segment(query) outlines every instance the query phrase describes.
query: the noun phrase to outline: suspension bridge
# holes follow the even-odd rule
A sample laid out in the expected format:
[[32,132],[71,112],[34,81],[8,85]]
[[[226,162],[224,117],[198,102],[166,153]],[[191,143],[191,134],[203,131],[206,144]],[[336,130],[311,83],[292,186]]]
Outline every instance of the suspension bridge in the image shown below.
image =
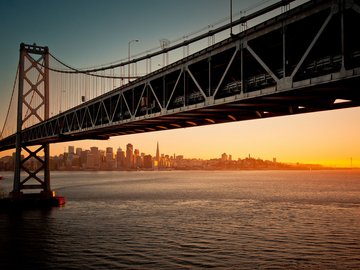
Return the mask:
[[[360,21],[360,0],[313,0],[299,5],[291,6],[295,0],[283,0],[221,26],[175,44],[163,41],[160,50],[125,60],[119,63],[84,69],[73,68],[54,56],[47,47],[25,44],[20,44],[20,58],[12,98],[1,135],[0,151],[16,148],[16,160],[12,198],[22,197],[24,189],[40,190],[42,194],[51,196],[49,162],[49,144],[53,143],[86,139],[105,139],[115,136],[214,124],[353,107],[360,105],[360,40],[356,38]],[[37,170],[31,170],[26,164],[32,158],[42,164]],[[163,66],[154,68],[151,61],[162,59]],[[190,55],[191,47],[195,51]]]

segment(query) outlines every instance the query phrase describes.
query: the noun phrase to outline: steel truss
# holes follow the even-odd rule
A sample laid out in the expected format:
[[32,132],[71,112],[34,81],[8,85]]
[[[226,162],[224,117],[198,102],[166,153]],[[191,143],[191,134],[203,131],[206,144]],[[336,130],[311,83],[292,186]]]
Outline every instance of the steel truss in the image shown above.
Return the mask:
[[[13,191],[10,193],[14,197],[22,196],[22,191],[26,189],[40,189],[42,194],[51,196],[52,194],[50,187],[49,156],[49,144],[43,143],[34,150],[32,150],[23,143],[23,128],[31,119],[40,122],[46,121],[49,117],[49,73],[48,69],[43,67],[48,67],[48,48],[34,45],[29,45],[21,44],[20,49],[19,79],[18,100],[18,114],[16,138],[16,145],[15,166]],[[22,156],[22,150],[26,150],[27,156]],[[28,175],[24,179],[21,174],[21,171]],[[40,56],[35,60],[35,56]]]
[[[105,139],[112,136],[236,121],[358,106],[360,105],[360,93],[358,89],[360,82],[360,42],[354,37],[358,35],[357,27],[360,23],[360,4],[356,1],[349,0],[331,1],[320,0],[309,2],[262,23],[241,33],[139,79],[104,95],[22,131],[22,142],[28,145],[82,139]],[[14,145],[13,138],[7,138],[1,147],[5,149]]]

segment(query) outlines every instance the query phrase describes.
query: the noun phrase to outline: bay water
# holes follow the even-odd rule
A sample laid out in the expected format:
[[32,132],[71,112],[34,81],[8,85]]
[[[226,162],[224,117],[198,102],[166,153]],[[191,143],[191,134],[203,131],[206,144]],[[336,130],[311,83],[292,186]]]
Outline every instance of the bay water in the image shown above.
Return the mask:
[[[51,172],[52,189],[66,198],[66,206],[50,209],[34,209],[11,212],[0,212],[0,269],[189,269],[360,269],[360,170],[331,170],[325,171],[179,171],[115,172]],[[2,172],[5,179],[0,182],[0,193],[8,193],[12,186],[12,173]]]

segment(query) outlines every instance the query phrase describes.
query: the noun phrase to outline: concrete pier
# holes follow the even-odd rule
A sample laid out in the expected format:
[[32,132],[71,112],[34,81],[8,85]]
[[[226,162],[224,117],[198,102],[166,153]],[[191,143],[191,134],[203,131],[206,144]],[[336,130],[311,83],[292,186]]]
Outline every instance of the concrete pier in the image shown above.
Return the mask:
[[0,210],[13,209],[21,209],[38,208],[59,207],[65,204],[65,198],[61,196],[51,196],[40,193],[35,193],[31,194],[17,194],[20,196],[11,196],[4,198],[0,198]]

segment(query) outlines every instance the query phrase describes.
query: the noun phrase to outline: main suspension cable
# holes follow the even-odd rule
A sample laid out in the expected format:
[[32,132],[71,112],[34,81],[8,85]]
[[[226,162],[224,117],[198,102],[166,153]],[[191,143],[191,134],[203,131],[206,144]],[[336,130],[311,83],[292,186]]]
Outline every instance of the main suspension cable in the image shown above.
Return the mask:
[[17,70],[15,78],[13,85],[12,93],[11,96],[10,101],[7,112],[3,126],[2,130],[1,131],[0,138],[3,139],[3,135],[7,121],[9,116],[10,110],[14,95],[15,91],[16,83],[18,79],[19,71],[19,65],[18,63]]

